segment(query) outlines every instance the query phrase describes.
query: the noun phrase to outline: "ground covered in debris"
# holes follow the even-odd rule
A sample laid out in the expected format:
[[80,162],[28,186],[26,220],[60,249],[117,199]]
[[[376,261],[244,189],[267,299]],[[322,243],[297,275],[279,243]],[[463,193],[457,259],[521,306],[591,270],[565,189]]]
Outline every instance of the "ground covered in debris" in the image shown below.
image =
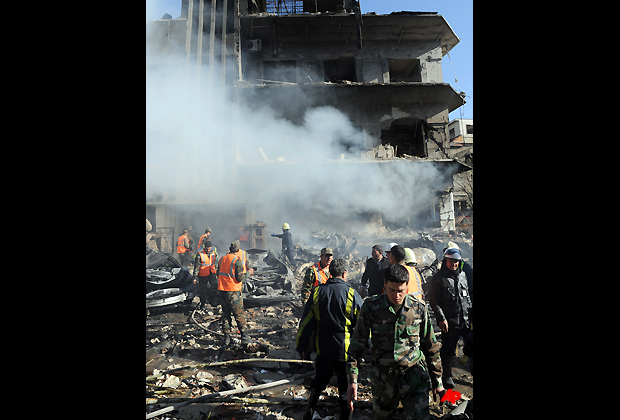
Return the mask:
[[[159,419],[278,419],[302,420],[313,372],[312,366],[285,362],[273,362],[261,360],[298,360],[295,345],[297,328],[303,310],[299,302],[286,302],[275,306],[250,308],[246,312],[253,341],[258,344],[249,350],[241,347],[239,335],[233,335],[235,342],[230,349],[222,350],[217,309],[208,307],[203,311],[193,311],[194,307],[187,304],[166,313],[151,313],[146,319],[146,414],[194,398],[234,388],[240,388],[287,379],[292,382],[277,387],[221,398],[183,407],[176,411],[155,417]],[[356,419],[371,419],[372,397],[369,381],[370,364],[362,363],[360,375],[360,392],[354,415]],[[458,360],[463,355],[461,343],[453,372],[456,388],[466,400],[473,398],[473,378],[468,364],[461,364]],[[330,385],[322,395],[317,411],[321,418],[337,417],[337,388]],[[451,407],[439,405],[431,401],[431,418],[438,419],[448,413]],[[191,367],[175,371],[156,379],[148,377],[159,375],[168,370],[214,363],[220,366]],[[404,418],[401,408],[396,418]],[[254,359],[247,362],[237,363],[245,359]],[[221,366],[221,362],[235,363]],[[367,361],[371,355],[367,352]]]

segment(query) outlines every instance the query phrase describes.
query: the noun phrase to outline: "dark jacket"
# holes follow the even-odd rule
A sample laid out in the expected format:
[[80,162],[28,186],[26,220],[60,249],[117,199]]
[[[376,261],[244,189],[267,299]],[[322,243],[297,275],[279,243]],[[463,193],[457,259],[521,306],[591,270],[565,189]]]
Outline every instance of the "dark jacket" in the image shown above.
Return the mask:
[[284,234],[277,235],[277,234],[272,236],[282,239],[282,248],[283,250],[287,249],[294,250],[294,247],[293,238],[290,230],[287,230],[282,233]]
[[317,352],[322,357],[332,361],[346,361],[346,354],[356,325],[359,312],[363,303],[362,299],[358,292],[348,285],[340,278],[335,279],[331,278],[324,285],[320,285],[314,289],[307,303],[301,320],[297,337],[297,351],[301,353],[306,351],[313,331],[317,330],[318,341]]
[[366,262],[366,268],[361,281],[362,287],[366,287],[367,283],[369,283],[368,296],[378,295],[383,294],[384,284],[384,278],[385,272],[390,265],[389,259],[384,257],[379,264],[372,258],[368,259]]
[[442,322],[448,319],[449,328],[469,328],[469,311],[472,305],[469,293],[468,283],[466,274],[459,268],[456,272],[452,272],[444,265],[440,271],[432,277],[430,291],[430,303],[438,322]]

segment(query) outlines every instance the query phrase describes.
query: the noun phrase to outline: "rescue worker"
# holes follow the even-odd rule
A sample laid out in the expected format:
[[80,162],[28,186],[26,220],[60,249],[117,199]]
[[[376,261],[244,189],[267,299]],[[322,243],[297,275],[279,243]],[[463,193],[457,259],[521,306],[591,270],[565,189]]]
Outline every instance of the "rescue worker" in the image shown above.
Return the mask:
[[[320,261],[308,269],[305,274],[301,295],[303,305],[306,305],[313,290],[321,284],[325,284],[330,277],[329,268],[333,260],[333,250],[330,248],[323,248],[321,251]],[[313,334],[310,339],[310,343],[303,355],[303,360],[311,360],[312,353],[316,352],[315,336]]]
[[220,300],[223,311],[222,320],[223,318],[224,346],[228,347],[231,342],[230,332],[231,333],[232,316],[234,316],[238,328],[241,333],[242,344],[246,345],[251,343],[247,329],[243,306],[243,297],[242,293],[243,283],[246,279],[254,274],[254,270],[251,268],[245,272],[242,260],[236,255],[239,251],[239,241],[234,241],[229,248],[229,253],[220,259],[218,271],[218,287]]
[[430,303],[439,326],[442,331],[442,339],[441,357],[443,368],[443,382],[447,389],[451,389],[455,387],[452,377],[452,359],[456,354],[458,342],[461,337],[465,339],[468,335],[470,327],[469,312],[472,305],[470,298],[467,277],[461,267],[462,256],[459,250],[455,248],[450,248],[445,251],[441,270],[432,277],[430,291]]
[[200,300],[200,310],[204,309],[206,303],[209,303],[214,309],[219,305],[218,292],[218,283],[217,271],[218,255],[213,249],[212,242],[208,240],[202,244],[204,249],[198,253],[195,259],[193,276],[195,277],[194,284],[198,286],[198,293]]
[[[472,266],[468,263],[462,259],[461,264],[461,270],[465,273],[467,277],[470,297],[473,305],[474,296],[473,275],[473,270]],[[447,245],[443,250],[444,254],[447,249],[454,248],[459,250],[462,256],[462,251],[457,243],[450,241]]]
[[361,309],[348,352],[347,368],[348,372],[348,401],[353,411],[353,401],[357,400],[359,363],[370,336],[372,344],[371,354],[372,364],[371,377],[373,400],[373,420],[393,420],[400,401],[402,403],[406,419],[429,420],[429,377],[435,394],[443,395],[444,391],[441,380],[441,369],[440,346],[436,339],[426,304],[408,294],[409,273],[403,265],[391,265],[386,272],[384,284],[386,293],[367,298]]
[[391,249],[389,256],[390,262],[393,265],[400,265],[406,268],[409,273],[410,277],[409,287],[407,293],[412,295],[424,303],[424,295],[422,285],[422,279],[420,275],[414,267],[407,266],[405,263],[406,255],[405,249],[402,246],[396,245]]
[[306,305],[300,324],[297,337],[297,351],[302,359],[312,336],[316,333],[318,337],[316,349],[317,355],[315,362],[316,375],[311,384],[311,394],[302,420],[311,420],[314,415],[314,409],[319,399],[321,393],[329,384],[334,370],[338,379],[340,415],[340,420],[350,420],[352,412],[347,401],[348,384],[346,366],[347,350],[350,344],[350,338],[356,325],[359,311],[363,303],[362,299],[358,292],[346,284],[348,269],[346,261],[342,259],[336,259],[329,266],[331,278],[323,285],[316,287]]
[[[422,292],[420,297],[423,301],[425,298],[424,291],[423,278],[420,272],[417,268],[418,263],[417,258],[414,251],[410,248],[405,248],[405,257],[404,262],[405,266],[410,272],[410,279],[412,274],[411,272],[412,270],[416,280],[414,284],[416,288],[419,287]],[[412,288],[411,281],[410,284],[410,290],[415,293],[415,289]]]
[[[208,227],[205,231],[205,234],[200,237],[199,240],[199,244],[198,251],[196,252],[200,252],[204,249],[204,245],[203,247],[205,241],[211,241],[212,230]],[[218,253],[217,247],[213,247],[213,252]]]
[[188,267],[191,262],[191,244],[189,236],[189,232],[186,228],[182,235],[178,238],[177,245],[177,253],[179,256],[179,260],[182,267]]
[[333,259],[334,251],[330,248],[323,248],[321,251],[320,261],[311,267],[306,271],[302,288],[301,295],[302,303],[305,304],[310,296],[312,289],[320,285],[326,283],[330,276],[329,271],[329,267]]
[[287,257],[291,265],[295,268],[295,263],[293,251],[294,249],[294,245],[292,235],[290,231],[291,229],[289,223],[284,223],[282,227],[283,234],[279,235],[273,234],[270,236],[282,239],[282,250],[283,254]]

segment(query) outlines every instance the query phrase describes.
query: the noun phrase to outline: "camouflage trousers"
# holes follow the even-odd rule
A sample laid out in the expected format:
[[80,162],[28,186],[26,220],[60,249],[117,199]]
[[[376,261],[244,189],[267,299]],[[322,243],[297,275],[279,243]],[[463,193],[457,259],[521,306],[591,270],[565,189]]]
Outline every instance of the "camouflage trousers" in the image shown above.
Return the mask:
[[373,365],[371,372],[371,377],[373,400],[373,420],[393,420],[400,401],[403,406],[406,420],[430,420],[429,403],[429,392],[430,388],[429,375],[422,366],[417,365],[402,372],[391,371],[386,367],[378,367]]
[[212,307],[216,307],[220,305],[219,296],[218,285],[218,281],[217,276],[213,275],[206,277],[197,277],[198,283],[197,293],[203,305],[207,303]]
[[234,316],[238,328],[240,332],[244,332],[246,330],[247,326],[244,313],[242,292],[229,292],[219,291],[223,314],[222,315],[223,324],[222,328],[224,333],[231,333],[232,317]]

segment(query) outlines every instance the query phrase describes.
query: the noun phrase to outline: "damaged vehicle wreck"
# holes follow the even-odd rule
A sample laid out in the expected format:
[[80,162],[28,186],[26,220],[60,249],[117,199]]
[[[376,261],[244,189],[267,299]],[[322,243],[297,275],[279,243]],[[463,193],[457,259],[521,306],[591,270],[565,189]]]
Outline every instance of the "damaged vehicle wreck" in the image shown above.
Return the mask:
[[191,302],[194,298],[193,283],[194,278],[186,268],[182,268],[179,262],[173,258],[159,252],[146,248],[146,310],[157,308],[162,309],[175,307],[187,301]]
[[[250,255],[250,261],[259,260],[257,263],[252,262],[255,272],[253,276],[244,283],[244,304],[246,308],[270,306],[285,302],[293,301],[297,298],[294,274],[284,262],[277,257],[276,253],[272,250],[258,250],[254,249],[246,252]],[[261,260],[261,256],[267,255]]]

